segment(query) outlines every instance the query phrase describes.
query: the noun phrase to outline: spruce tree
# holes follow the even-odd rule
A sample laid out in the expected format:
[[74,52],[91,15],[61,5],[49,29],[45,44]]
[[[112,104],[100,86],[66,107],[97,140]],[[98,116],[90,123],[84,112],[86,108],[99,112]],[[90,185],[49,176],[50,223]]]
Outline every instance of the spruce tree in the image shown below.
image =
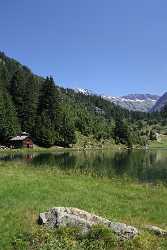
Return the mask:
[[0,61],[0,88],[6,90],[7,90],[9,84],[8,75],[8,71],[4,61]]
[[10,138],[9,137],[16,135],[16,133],[20,131],[20,127],[18,121],[16,112],[14,106],[10,97],[5,91],[1,90],[0,91],[0,143],[8,142],[6,141]]
[[36,116],[37,109],[38,91],[38,85],[36,80],[33,75],[30,75],[27,80],[24,93],[23,114],[22,112],[22,130],[28,132],[32,135],[34,134],[33,131],[34,131]]
[[22,71],[20,70],[16,72],[15,72],[10,82],[9,91],[16,109],[17,114],[19,119],[20,124],[22,125],[22,122],[24,118],[24,87],[25,89],[24,80],[24,75]]
[[0,64],[0,143],[4,143],[8,141],[9,137],[14,136],[20,129],[20,127],[18,121],[17,116],[14,105],[10,96],[8,93],[8,90],[7,90],[9,82],[8,79],[8,72],[4,61],[1,61]]
[[41,144],[42,146],[46,146],[48,147],[54,145],[56,141],[59,141],[60,134],[61,120],[61,106],[60,104],[61,100],[59,91],[55,85],[55,84],[52,77],[47,77],[41,89],[40,94],[37,114],[38,112],[38,117],[36,121],[35,135],[37,140],[37,143]]
[[53,127],[52,123],[48,116],[48,115],[44,110],[41,115],[42,116],[37,116],[36,121],[36,125],[34,129],[34,132],[36,143],[41,146],[45,147],[49,147],[53,145],[54,145],[56,136],[56,132]]
[[118,118],[117,118],[115,122],[115,126],[114,135],[116,143],[120,143],[125,144],[129,147],[133,146],[132,145],[132,143],[130,131],[128,126],[126,122],[125,121]]
[[70,147],[69,146],[76,143],[76,141],[75,128],[73,123],[68,113],[64,113],[62,116],[62,119],[60,131],[60,135],[59,139],[61,141],[59,142],[62,146],[66,147]]

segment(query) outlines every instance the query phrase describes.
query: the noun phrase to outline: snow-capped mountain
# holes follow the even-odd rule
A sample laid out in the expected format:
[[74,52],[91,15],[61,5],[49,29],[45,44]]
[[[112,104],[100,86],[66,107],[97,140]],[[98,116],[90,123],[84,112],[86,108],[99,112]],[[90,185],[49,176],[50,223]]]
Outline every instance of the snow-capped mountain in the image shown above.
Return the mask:
[[[156,95],[146,94],[130,94],[128,95],[127,95],[119,97],[111,96],[101,95],[103,98],[112,102],[115,104],[120,106],[129,110],[137,111],[148,112],[152,109],[160,97],[161,96]],[[78,88],[74,90],[78,93],[81,93],[85,95],[91,95],[96,94],[91,91],[87,89],[84,89]]]
[[159,96],[158,95],[144,94],[131,94],[124,96],[120,97],[108,96],[103,96],[104,98],[105,99],[110,101],[116,104],[117,105],[121,106],[126,109],[136,111],[149,112],[155,104],[159,98]]
[[86,95],[93,95],[93,92],[91,90],[80,88],[76,88],[75,91],[76,93],[80,93]]

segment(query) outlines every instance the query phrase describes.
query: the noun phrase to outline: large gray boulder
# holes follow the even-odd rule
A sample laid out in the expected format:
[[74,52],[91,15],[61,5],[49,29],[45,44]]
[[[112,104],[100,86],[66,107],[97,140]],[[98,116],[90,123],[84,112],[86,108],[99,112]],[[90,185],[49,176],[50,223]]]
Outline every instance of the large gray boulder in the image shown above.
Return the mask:
[[138,234],[138,230],[134,227],[126,225],[127,224],[121,223],[113,222],[107,219],[100,217],[96,215],[76,208],[58,207],[54,207],[43,213],[40,213],[39,218],[39,224],[44,224],[48,227],[50,228],[69,227],[80,227],[83,232],[88,232],[93,225],[102,225],[107,227],[113,231],[115,233],[122,239],[130,239],[134,237]]

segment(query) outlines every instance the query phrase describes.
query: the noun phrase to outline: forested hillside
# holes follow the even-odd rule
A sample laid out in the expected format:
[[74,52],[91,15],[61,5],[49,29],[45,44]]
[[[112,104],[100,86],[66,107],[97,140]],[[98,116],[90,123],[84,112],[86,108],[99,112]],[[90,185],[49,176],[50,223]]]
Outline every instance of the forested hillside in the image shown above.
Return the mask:
[[35,143],[40,146],[49,147],[53,145],[58,145],[67,147],[72,144],[75,144],[77,139],[76,134],[79,133],[87,137],[91,136],[99,141],[110,140],[114,143],[120,143],[125,144],[131,147],[134,144],[138,144],[145,145],[151,135],[150,124],[155,125],[162,120],[162,114],[158,113],[149,114],[140,112],[131,112],[116,105],[106,100],[99,96],[93,95],[85,95],[81,93],[76,93],[74,90],[62,88],[56,85],[52,77],[43,78],[35,75],[27,67],[22,65],[13,59],[9,58],[2,52],[0,54],[0,144],[4,144],[13,136],[22,131],[28,132],[33,138]]

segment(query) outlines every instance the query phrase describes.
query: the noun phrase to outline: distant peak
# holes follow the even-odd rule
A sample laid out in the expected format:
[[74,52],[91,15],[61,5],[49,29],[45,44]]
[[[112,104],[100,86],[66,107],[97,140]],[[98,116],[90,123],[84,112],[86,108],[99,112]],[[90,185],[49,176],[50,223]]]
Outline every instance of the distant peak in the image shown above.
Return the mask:
[[[149,112],[153,107],[157,101],[158,99],[159,101],[160,96],[154,94],[150,94],[148,93],[144,94],[138,93],[140,94],[134,93],[136,94],[130,94],[122,96],[113,96],[101,95],[101,97],[113,103],[129,110],[147,112]],[[75,91],[76,93],[80,93],[84,95],[94,95],[93,91],[86,89],[80,88],[76,88]]]
[[130,94],[120,97],[122,98],[134,100],[158,100],[160,96],[151,94],[146,93],[148,94]]
[[76,93],[80,93],[86,95],[93,95],[93,91],[86,89],[80,88],[76,88],[75,91]]
[[167,103],[167,92],[165,92],[157,101],[150,111],[153,112],[158,112],[162,110],[163,108]]

